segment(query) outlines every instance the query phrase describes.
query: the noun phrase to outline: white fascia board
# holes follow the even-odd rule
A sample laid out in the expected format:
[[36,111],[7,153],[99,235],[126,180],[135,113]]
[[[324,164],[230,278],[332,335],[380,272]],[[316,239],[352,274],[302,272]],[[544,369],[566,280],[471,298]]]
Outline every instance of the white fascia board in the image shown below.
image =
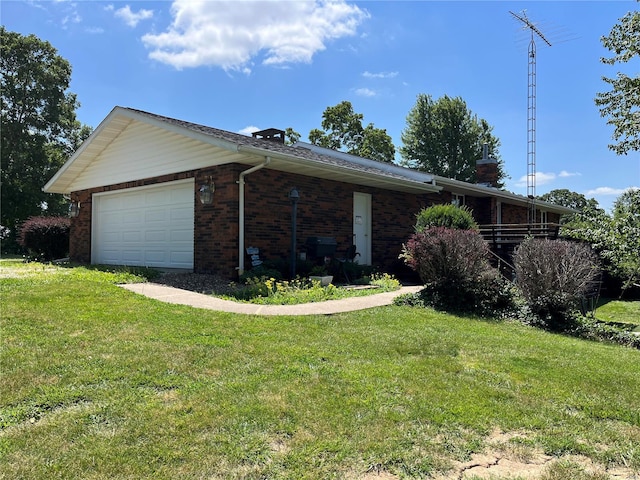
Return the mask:
[[70,193],[66,188],[69,182],[64,186],[56,185],[61,178],[67,171],[71,165],[73,165],[89,146],[95,138],[99,136],[109,123],[110,124],[119,107],[115,107],[96,128],[55,174],[45,185],[42,190],[47,193],[59,193],[66,194]]

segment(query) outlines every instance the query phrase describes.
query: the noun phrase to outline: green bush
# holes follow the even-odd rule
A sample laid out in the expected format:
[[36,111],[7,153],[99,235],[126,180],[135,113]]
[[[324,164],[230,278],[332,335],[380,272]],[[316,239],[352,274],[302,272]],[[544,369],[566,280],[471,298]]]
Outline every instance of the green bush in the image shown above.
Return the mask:
[[29,218],[22,224],[19,234],[19,244],[28,250],[29,255],[32,260],[47,261],[67,257],[69,250],[70,218],[66,217],[45,217],[39,216]]
[[461,207],[451,204],[440,204],[431,206],[420,211],[417,217],[415,228],[416,233],[420,233],[430,228],[437,227],[444,227],[452,229],[467,230],[473,230],[477,229],[477,224],[473,218],[470,210],[465,206]]
[[529,238],[523,241],[517,249],[513,257],[516,274],[516,283],[523,298],[533,314],[547,327],[553,330],[564,330],[573,326],[576,318],[575,314],[581,298],[593,287],[593,283],[600,273],[597,256],[588,245],[562,240],[545,240]]
[[488,262],[489,249],[479,232],[472,230],[458,230],[441,227],[434,227],[411,236],[407,244],[403,246],[402,257],[407,265],[417,272],[425,286],[420,300],[414,301],[448,311],[471,312],[480,315],[497,315],[501,311],[511,307],[513,303],[511,290],[508,282]]

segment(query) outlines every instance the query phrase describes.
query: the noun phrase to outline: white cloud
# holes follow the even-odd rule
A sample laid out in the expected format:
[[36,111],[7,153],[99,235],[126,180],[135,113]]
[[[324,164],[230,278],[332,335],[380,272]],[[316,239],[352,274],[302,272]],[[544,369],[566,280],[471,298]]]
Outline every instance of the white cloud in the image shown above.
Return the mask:
[[63,28],[66,28],[66,25],[71,23],[75,23],[76,24],[81,22],[82,20],[81,16],[76,12],[78,11],[73,11],[64,17],[61,21]]
[[576,176],[581,176],[582,174],[578,172],[568,172],[564,170],[562,170],[559,174],[558,176],[562,178]]
[[[548,184],[552,182],[556,179],[557,175],[554,173],[547,173],[537,171],[535,178],[536,182],[536,186],[540,186]],[[527,187],[527,175],[521,177],[515,184],[518,187]]]
[[597,195],[616,196],[620,195],[628,190],[632,190],[640,188],[640,187],[617,188],[607,187],[598,187],[587,191],[584,195]]
[[377,95],[377,92],[368,88],[359,88],[355,90],[356,95],[360,96],[369,97],[373,97]]
[[242,129],[237,133],[239,133],[243,135],[251,136],[254,132],[262,130],[258,127],[250,125]]
[[173,22],[165,32],[145,35],[141,38],[150,51],[149,57],[178,69],[203,66],[217,66],[226,70],[249,71],[251,60],[262,52],[265,57],[262,63],[266,65],[280,65],[290,63],[309,63],[316,52],[324,50],[328,40],[355,35],[358,26],[370,15],[355,5],[344,1],[327,2],[318,0],[310,1],[267,2],[255,1],[215,1],[174,0],[171,9]]
[[138,23],[142,20],[149,19],[153,17],[153,10],[141,9],[137,12],[132,11],[129,5],[125,5],[125,6],[116,10],[114,8],[112,4],[105,8],[110,11],[114,11],[114,15],[124,21],[128,26],[132,27],[136,27]]
[[91,34],[100,34],[104,33],[104,29],[100,27],[87,27],[86,29],[85,27],[85,32]]
[[397,71],[393,72],[386,72],[372,73],[370,72],[366,71],[361,75],[366,78],[377,78],[379,79],[392,78],[397,77],[398,73]]

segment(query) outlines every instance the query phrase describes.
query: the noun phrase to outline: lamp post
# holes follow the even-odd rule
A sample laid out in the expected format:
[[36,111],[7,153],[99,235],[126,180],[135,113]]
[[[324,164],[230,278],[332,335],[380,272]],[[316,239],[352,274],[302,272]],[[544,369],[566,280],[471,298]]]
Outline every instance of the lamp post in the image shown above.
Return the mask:
[[292,216],[291,241],[291,249],[290,272],[290,276],[292,280],[295,276],[296,270],[296,237],[297,215],[297,203],[299,199],[299,193],[296,187],[293,187],[290,191],[288,196],[291,201],[292,205],[292,211],[291,218]]

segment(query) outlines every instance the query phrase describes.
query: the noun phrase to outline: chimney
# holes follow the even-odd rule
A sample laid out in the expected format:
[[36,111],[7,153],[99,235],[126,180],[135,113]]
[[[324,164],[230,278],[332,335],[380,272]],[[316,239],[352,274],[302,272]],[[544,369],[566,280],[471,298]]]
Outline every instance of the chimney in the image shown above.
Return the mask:
[[273,128],[269,128],[251,133],[254,138],[268,140],[283,144],[285,143],[285,131]]
[[498,159],[488,156],[488,144],[484,143],[483,146],[483,157],[476,162],[476,184],[497,188],[498,186]]

